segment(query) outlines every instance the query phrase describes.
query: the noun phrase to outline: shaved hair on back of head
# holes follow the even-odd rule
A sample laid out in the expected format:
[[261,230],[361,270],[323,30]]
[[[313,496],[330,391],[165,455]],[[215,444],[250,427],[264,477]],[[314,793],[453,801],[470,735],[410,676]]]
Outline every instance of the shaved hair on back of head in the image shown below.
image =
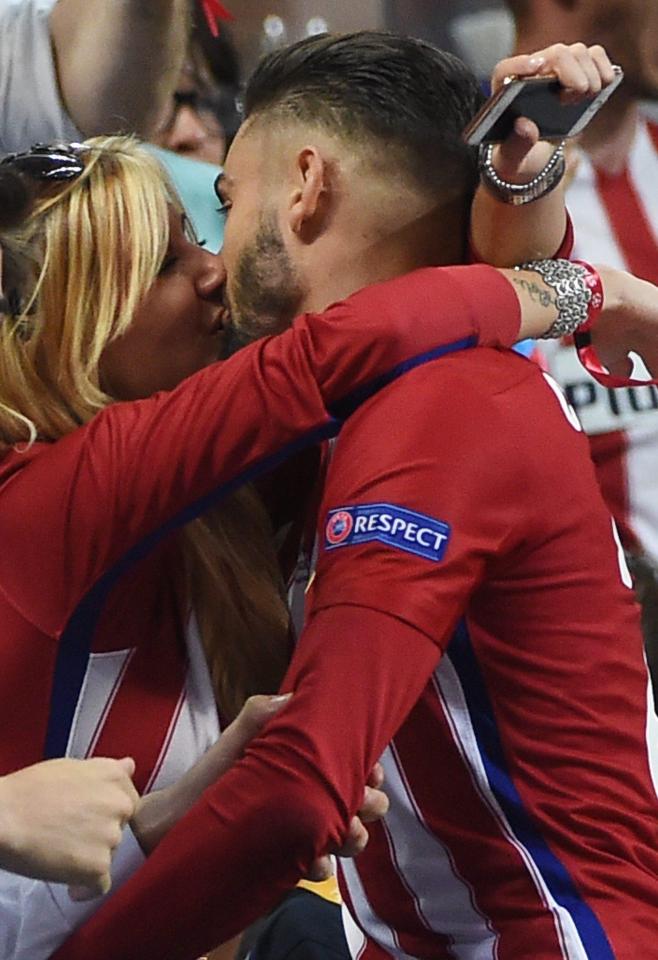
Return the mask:
[[422,41],[373,31],[338,36],[324,35],[306,39],[266,57],[257,68],[247,86],[245,97],[245,117],[281,125],[292,122],[323,129],[376,160],[376,169],[411,181],[418,188],[437,197],[463,195],[470,203],[477,179],[477,153],[462,141],[461,132],[480,106],[484,97],[470,69],[457,58]]

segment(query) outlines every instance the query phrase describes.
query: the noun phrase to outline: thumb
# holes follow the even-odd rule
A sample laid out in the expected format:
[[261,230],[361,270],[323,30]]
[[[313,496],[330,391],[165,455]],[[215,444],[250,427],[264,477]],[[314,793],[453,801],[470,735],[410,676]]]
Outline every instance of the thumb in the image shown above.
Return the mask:
[[69,885],[68,890],[69,897],[72,901],[80,903],[96,899],[107,894],[110,891],[112,883],[110,874],[106,873],[95,882],[89,885]]
[[134,759],[130,757],[128,757],[117,760],[118,764],[122,769],[131,779],[134,777],[136,766]]
[[535,123],[528,118],[518,117],[515,122],[513,131],[499,146],[498,156],[495,162],[496,170],[505,177],[512,179],[525,158],[539,140],[539,131]]

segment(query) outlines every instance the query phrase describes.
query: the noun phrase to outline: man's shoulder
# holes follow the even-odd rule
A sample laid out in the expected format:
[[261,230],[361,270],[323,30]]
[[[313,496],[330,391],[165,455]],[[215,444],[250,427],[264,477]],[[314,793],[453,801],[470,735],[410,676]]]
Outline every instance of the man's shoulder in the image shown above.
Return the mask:
[[535,363],[511,350],[476,346],[434,359],[430,359],[404,372],[385,389],[379,392],[370,402],[370,408],[373,412],[389,404],[401,402],[402,397],[410,405],[408,409],[439,401],[448,407],[466,411],[470,404],[478,407],[501,391],[524,387],[534,381],[541,382],[541,372]]
[[425,363],[405,373],[361,406],[347,422],[341,433],[338,448],[356,450],[362,458],[386,446],[391,455],[395,453],[400,458],[413,456],[421,449],[427,453],[445,451],[446,447],[478,449],[483,457],[493,442],[508,443],[522,425],[529,406],[539,410],[552,400],[541,371],[535,363],[511,351],[476,347]]

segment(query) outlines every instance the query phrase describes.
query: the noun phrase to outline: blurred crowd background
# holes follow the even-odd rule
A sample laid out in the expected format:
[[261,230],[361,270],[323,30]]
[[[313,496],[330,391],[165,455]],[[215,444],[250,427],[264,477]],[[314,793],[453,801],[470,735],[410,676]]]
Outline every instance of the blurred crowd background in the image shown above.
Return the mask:
[[307,34],[324,30],[345,31],[370,28],[387,29],[428,39],[442,47],[453,50],[467,57],[484,75],[488,75],[492,66],[511,49],[513,38],[512,20],[503,3],[495,0],[381,0],[359,0],[358,4],[345,0],[287,0],[274,4],[257,0],[246,0],[240,4],[239,19],[231,28],[246,70],[252,67],[263,50],[298,39]]

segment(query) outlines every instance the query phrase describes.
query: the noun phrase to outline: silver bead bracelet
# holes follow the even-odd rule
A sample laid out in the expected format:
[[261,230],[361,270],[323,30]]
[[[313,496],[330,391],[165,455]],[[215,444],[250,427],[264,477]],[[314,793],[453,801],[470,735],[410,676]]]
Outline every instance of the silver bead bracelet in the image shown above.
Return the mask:
[[563,140],[552,154],[544,168],[529,182],[522,184],[513,183],[505,180],[498,174],[493,165],[493,144],[481,145],[479,153],[479,169],[481,182],[495,197],[503,202],[515,205],[524,205],[535,201],[547,195],[557,187],[563,178],[566,166]]

